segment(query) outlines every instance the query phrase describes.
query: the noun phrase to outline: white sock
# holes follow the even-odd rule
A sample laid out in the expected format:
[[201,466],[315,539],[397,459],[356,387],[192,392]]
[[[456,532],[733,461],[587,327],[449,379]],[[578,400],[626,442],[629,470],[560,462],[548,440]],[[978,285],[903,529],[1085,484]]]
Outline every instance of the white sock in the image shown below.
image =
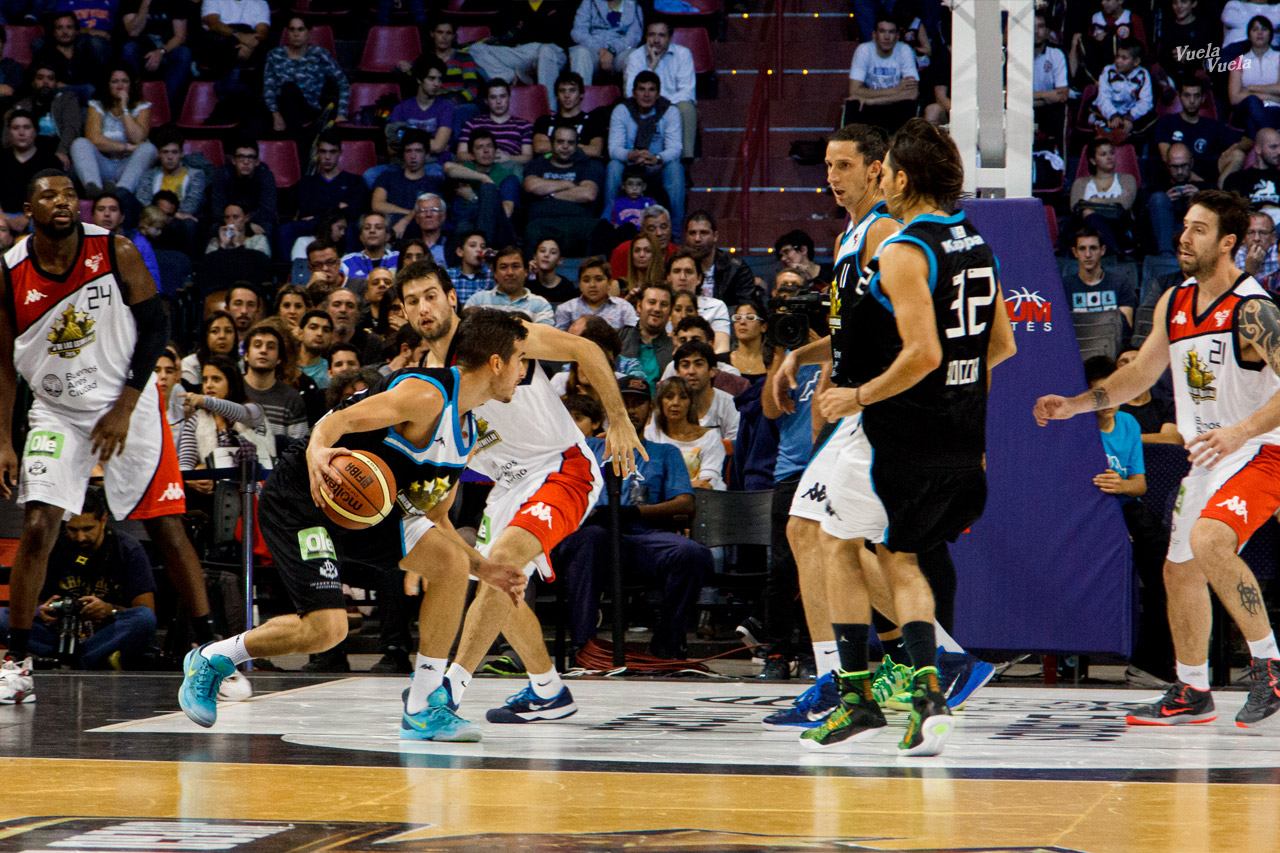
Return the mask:
[[1176,665],[1177,679],[1195,689],[1201,691],[1210,691],[1208,663],[1195,666],[1189,666],[1177,661]]
[[940,624],[935,621],[935,636],[938,646],[948,652],[955,653],[965,653],[964,649]]
[[837,644],[835,640],[829,641],[816,641],[812,643],[815,659],[816,670],[818,678],[833,672],[838,668],[839,660]]
[[245,634],[240,634],[231,638],[213,642],[205,646],[201,652],[207,659],[211,659],[213,655],[222,655],[230,659],[234,665],[238,666],[251,660],[252,656],[246,649],[244,640]]
[[429,696],[442,685],[448,662],[446,658],[432,658],[417,654],[415,668],[406,705],[407,712],[412,715],[419,713],[427,707]]
[[1253,658],[1259,660],[1268,660],[1280,658],[1280,648],[1278,648],[1274,632],[1270,632],[1267,636],[1257,641],[1247,643]]
[[564,686],[559,674],[554,667],[546,673],[530,673],[530,681],[535,694],[543,699],[553,699],[560,693]]
[[456,662],[450,664],[445,674],[445,678],[449,683],[450,691],[455,704],[460,704],[464,693],[468,687],[473,675]]

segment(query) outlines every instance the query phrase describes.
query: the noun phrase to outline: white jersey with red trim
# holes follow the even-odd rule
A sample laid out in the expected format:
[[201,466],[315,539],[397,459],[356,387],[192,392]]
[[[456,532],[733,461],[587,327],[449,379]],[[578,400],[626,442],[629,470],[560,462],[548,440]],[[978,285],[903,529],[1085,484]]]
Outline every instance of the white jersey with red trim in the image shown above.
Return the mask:
[[[1245,361],[1241,353],[1238,332],[1241,310],[1251,299],[1271,299],[1266,291],[1250,275],[1242,274],[1230,290],[1201,310],[1197,310],[1197,281],[1191,278],[1175,290],[1169,301],[1167,325],[1178,431],[1186,440],[1212,429],[1234,425],[1261,409],[1280,389],[1280,378],[1266,363]],[[1280,444],[1280,428],[1247,440],[1246,445]]]
[[81,224],[76,258],[63,276],[45,273],[30,250],[33,237],[23,238],[4,254],[3,261],[11,283],[15,324],[15,367],[30,386],[35,396],[56,410],[80,412],[101,410],[115,403],[129,377],[129,366],[137,341],[136,324],[120,283],[112,233],[93,224]]

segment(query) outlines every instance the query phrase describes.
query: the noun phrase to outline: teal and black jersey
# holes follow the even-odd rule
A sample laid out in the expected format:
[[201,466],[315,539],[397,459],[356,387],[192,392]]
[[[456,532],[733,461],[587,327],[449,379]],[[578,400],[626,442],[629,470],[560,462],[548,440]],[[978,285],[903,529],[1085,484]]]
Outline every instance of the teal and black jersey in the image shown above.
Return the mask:
[[[876,453],[908,458],[920,467],[964,467],[980,464],[985,445],[988,346],[995,312],[1004,309],[998,281],[998,265],[993,252],[962,212],[950,216],[920,215],[884,242],[880,251],[892,243],[908,244],[920,250],[927,259],[937,330],[943,353],[942,363],[915,386],[891,398],[866,406],[862,424]],[[852,385],[859,385],[883,373],[902,350],[892,304],[881,288],[878,252],[859,286],[862,295],[846,313],[843,351]]]
[[837,244],[833,279],[831,286],[830,323],[833,355],[832,378],[837,385],[851,387],[854,383],[850,381],[844,356],[845,352],[841,330],[846,314],[860,297],[856,287],[863,275],[861,260],[868,230],[880,218],[890,218],[885,201],[879,201],[858,223],[850,222]]

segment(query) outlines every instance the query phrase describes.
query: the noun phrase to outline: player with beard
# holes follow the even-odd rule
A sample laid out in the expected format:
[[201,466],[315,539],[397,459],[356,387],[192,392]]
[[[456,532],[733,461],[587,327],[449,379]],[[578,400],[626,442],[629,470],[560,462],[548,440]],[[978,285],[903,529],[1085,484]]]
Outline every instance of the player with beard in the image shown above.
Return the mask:
[[[590,448],[540,367],[534,362],[510,403],[486,403],[474,412],[481,421],[481,435],[469,467],[494,480],[477,538],[477,550],[495,562],[523,567],[528,575],[536,569],[547,581],[554,578],[549,561],[550,550],[583,522],[599,495],[603,478]],[[541,626],[532,610],[522,602],[514,605],[497,591],[481,586],[467,613],[456,657],[446,673],[446,686],[456,704],[500,631],[524,662],[531,684],[485,716],[492,723],[518,723],[565,718],[576,711],[570,691],[565,687],[545,648]],[[648,459],[628,417],[611,367],[599,347],[587,340],[544,325],[521,320],[528,332],[526,351],[528,358],[577,362],[579,375],[599,391],[610,425],[604,444],[616,472],[624,476],[635,471],[635,452]],[[445,277],[421,291],[404,293],[405,318],[424,338],[429,349],[424,364],[440,367],[454,363],[457,342],[456,295]],[[422,275],[423,262],[407,266],[397,277],[397,283]],[[418,657],[414,681],[425,668],[443,663]],[[405,711],[410,714],[424,698],[412,693]]]
[[1249,728],[1273,717],[1280,706],[1280,654],[1256,577],[1239,555],[1251,536],[1280,506],[1280,311],[1256,280],[1233,265],[1233,256],[1249,225],[1248,203],[1236,193],[1207,189],[1193,195],[1179,242],[1179,265],[1187,280],[1162,295],[1156,307],[1153,330],[1134,359],[1089,391],[1069,398],[1049,394],[1035,402],[1034,415],[1039,424],[1105,408],[1132,398],[1153,386],[1167,368],[1173,369],[1177,428],[1186,437],[1192,469],[1182,482],[1173,516],[1169,549],[1164,571],[1170,624],[1176,655],[1177,680],[1158,702],[1135,707],[1125,718],[1132,725],[1171,725],[1208,722],[1216,718],[1207,661],[1212,618],[1211,587],[1248,642],[1252,659],[1250,696],[1236,716],[1237,725]]
[[[0,434],[10,435],[17,371],[34,393],[17,501],[24,506],[23,528],[11,575],[11,625],[8,657],[0,667],[0,704],[33,701],[35,695],[26,648],[50,552],[64,518],[79,513],[93,465],[102,464],[106,499],[114,518],[141,519],[193,620],[197,641],[212,640],[212,625],[201,566],[182,525],[185,502],[181,469],[152,371],[168,340],[167,313],[138,251],[129,240],[79,220],[79,199],[69,176],[52,168],[34,175],[23,207],[34,226],[33,234],[6,251],[0,308]],[[0,491],[7,495],[18,465],[8,441],[0,442]]]

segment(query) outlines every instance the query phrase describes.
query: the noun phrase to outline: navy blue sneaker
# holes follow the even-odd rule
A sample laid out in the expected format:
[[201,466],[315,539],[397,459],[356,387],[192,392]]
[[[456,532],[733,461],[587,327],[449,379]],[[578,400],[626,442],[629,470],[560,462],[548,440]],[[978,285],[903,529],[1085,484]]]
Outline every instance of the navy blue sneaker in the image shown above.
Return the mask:
[[577,709],[568,687],[563,687],[559,694],[551,699],[544,699],[538,696],[530,685],[518,693],[508,697],[505,705],[499,708],[489,710],[486,714],[487,721],[493,723],[523,723],[563,719],[575,713]]
[[202,650],[205,645],[186,654],[183,664],[184,678],[180,688],[179,697],[180,707],[192,721],[203,727],[212,727],[216,721],[218,693],[223,680],[236,671],[231,659],[222,655],[214,655],[211,659],[204,656]]
[[940,674],[940,680],[948,708],[955,709],[960,707],[966,699],[991,680],[995,673],[995,667],[968,653],[955,653],[939,650],[937,667]]
[[427,706],[418,714],[411,714],[407,711],[408,687],[402,692],[402,702],[404,706],[399,735],[400,739],[419,740],[430,740],[440,742],[478,742],[482,737],[478,727],[458,715],[447,685],[442,684],[429,695]]
[[765,728],[772,731],[793,731],[817,727],[839,704],[839,695],[833,673],[827,673],[820,678],[797,698],[790,708],[766,716],[762,721]]

